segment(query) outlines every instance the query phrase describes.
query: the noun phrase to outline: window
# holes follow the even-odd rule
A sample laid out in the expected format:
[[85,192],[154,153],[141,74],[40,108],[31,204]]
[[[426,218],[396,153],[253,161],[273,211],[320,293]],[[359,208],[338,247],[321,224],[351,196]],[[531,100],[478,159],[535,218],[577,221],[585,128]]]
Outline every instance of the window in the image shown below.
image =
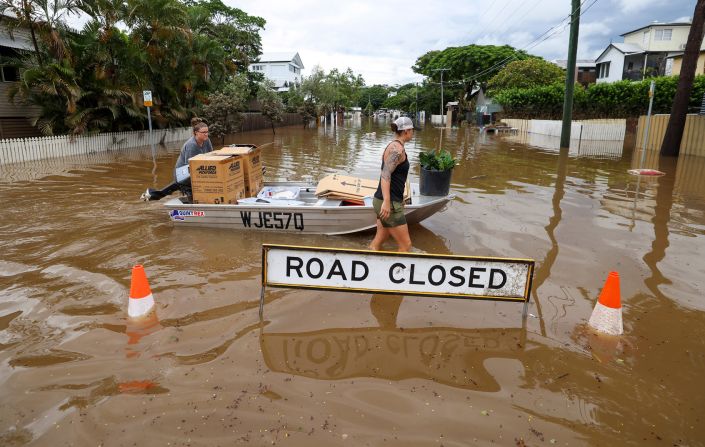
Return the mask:
[[672,29],[658,29],[656,30],[655,31],[655,40],[658,41],[670,41],[672,37]]
[[2,82],[13,82],[18,80],[19,76],[18,69],[14,67],[2,66],[0,69],[0,73]]
[[263,65],[252,65],[252,71],[263,71],[264,67]]
[[599,64],[598,73],[598,78],[604,78],[609,77],[609,72],[610,62],[606,62]]

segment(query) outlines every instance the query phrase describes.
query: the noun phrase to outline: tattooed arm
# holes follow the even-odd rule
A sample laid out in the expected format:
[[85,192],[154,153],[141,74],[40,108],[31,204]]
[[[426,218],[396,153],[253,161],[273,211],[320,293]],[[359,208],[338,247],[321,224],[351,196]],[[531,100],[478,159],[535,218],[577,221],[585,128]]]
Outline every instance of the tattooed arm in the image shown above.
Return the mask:
[[388,218],[391,213],[391,195],[390,191],[391,183],[391,176],[396,167],[403,162],[403,147],[396,141],[390,144],[384,157],[384,168],[382,169],[380,182],[383,198],[383,203],[380,212],[380,217],[384,219]]

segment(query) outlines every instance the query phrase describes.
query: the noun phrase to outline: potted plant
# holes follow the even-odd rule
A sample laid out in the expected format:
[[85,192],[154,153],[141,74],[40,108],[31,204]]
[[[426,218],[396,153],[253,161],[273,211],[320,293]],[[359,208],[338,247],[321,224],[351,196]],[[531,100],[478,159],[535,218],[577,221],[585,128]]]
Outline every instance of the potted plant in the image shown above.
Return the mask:
[[419,188],[422,195],[437,196],[445,196],[449,192],[452,169],[459,164],[456,158],[455,160],[448,151],[441,149],[437,151],[419,152],[419,158],[421,167]]

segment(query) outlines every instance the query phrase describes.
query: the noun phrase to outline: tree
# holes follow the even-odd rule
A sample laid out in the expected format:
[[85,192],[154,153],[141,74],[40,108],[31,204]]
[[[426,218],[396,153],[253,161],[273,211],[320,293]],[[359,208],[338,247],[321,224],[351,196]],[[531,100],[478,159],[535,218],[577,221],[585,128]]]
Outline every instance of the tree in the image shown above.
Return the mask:
[[397,88],[394,95],[389,97],[384,101],[383,106],[389,109],[401,110],[407,112],[414,112],[416,104],[416,88],[415,84],[407,84]]
[[316,113],[319,115],[325,115],[333,111],[339,111],[341,108],[359,104],[357,103],[361,95],[360,91],[364,85],[364,79],[359,75],[355,75],[350,68],[343,72],[333,69],[327,74],[320,66],[315,66],[312,71],[311,75],[303,79],[301,89],[304,97],[314,103],[316,107]]
[[417,73],[425,75],[435,81],[440,83],[440,73],[437,69],[449,69],[444,75],[444,82],[455,83],[464,87],[464,91],[470,91],[475,83],[484,84],[504,65],[514,60],[522,60],[530,57],[525,51],[516,49],[510,46],[477,45],[473,44],[468,46],[458,47],[450,47],[440,51],[431,51],[419,57],[412,69]]
[[368,117],[373,115],[374,111],[371,101],[368,101],[368,102],[363,111],[363,114]]
[[705,0],[697,0],[682,62],[678,85],[665,135],[660,150],[661,155],[678,156],[685,124],[690,94],[693,84],[700,48],[703,38],[703,33],[705,18]]
[[242,74],[236,74],[221,90],[209,95],[207,104],[203,106],[203,116],[208,124],[211,137],[224,139],[225,135],[234,133],[239,130],[242,119],[242,112],[245,110],[250,93],[246,76]]
[[531,88],[551,85],[555,83],[562,83],[565,78],[565,70],[552,63],[539,58],[528,58],[530,59],[518,60],[509,63],[503,68],[487,82],[487,88],[490,93],[496,93],[502,90],[513,88]]
[[370,102],[373,111],[379,109],[387,98],[390,88],[383,85],[376,84],[368,87],[362,87],[359,92],[359,98],[357,106],[364,107]]
[[257,100],[261,106],[262,115],[269,119],[272,129],[274,135],[275,133],[275,123],[279,123],[283,121],[284,104],[275,89],[275,86],[273,82],[269,80],[264,80],[259,86],[257,93]]
[[[146,111],[142,104],[142,90],[152,90],[154,99],[153,120],[157,127],[179,126],[185,124],[209,100],[208,95],[213,92],[223,93],[220,86],[227,84],[236,73],[247,73],[247,78],[255,82],[258,75],[247,72],[247,64],[261,52],[259,31],[264,25],[264,19],[248,15],[239,9],[226,6],[219,0],[0,0],[0,10],[18,18],[3,18],[10,29],[24,28],[31,32],[34,51],[5,56],[3,63],[20,69],[20,79],[10,87],[10,94],[18,104],[38,105],[42,110],[37,125],[43,133],[52,134],[143,129],[147,126]],[[80,32],[67,28],[66,17],[80,10],[90,19]]]

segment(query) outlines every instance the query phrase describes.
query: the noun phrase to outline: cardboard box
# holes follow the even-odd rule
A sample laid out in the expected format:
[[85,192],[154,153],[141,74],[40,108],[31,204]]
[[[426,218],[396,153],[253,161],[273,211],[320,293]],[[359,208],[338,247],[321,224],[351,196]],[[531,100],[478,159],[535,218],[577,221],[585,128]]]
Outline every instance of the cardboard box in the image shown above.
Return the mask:
[[244,167],[244,182],[247,197],[255,197],[263,186],[264,181],[262,171],[261,150],[254,145],[239,144],[241,145],[234,145],[226,146],[218,150],[212,152],[213,154],[224,155],[234,155],[242,158]]
[[[320,180],[317,186],[315,194],[319,197],[324,197],[346,201],[351,203],[364,204],[364,197],[372,197],[376,191],[380,180],[360,178],[338,174],[331,174]],[[407,180],[404,192],[404,202],[408,202],[411,190],[409,181]]]
[[202,154],[191,158],[189,164],[194,203],[223,204],[236,204],[237,200],[245,197],[244,177],[242,160],[238,157],[207,154]]

